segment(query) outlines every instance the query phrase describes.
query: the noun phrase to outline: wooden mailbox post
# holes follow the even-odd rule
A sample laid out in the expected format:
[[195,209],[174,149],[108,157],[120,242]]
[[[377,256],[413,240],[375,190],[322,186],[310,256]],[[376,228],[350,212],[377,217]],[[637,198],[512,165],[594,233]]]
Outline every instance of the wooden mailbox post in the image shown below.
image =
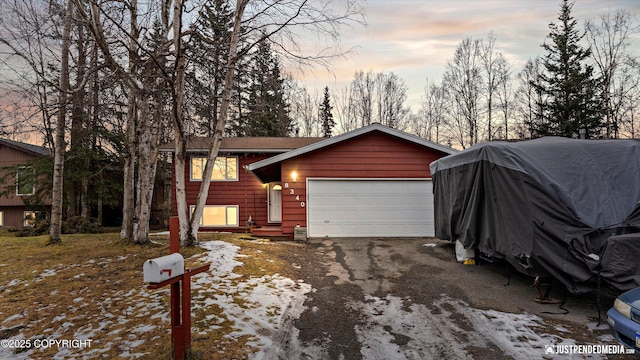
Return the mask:
[[[147,284],[147,289],[157,289],[167,286],[171,286],[170,293],[170,297],[171,307],[170,311],[171,321],[171,335],[174,358],[176,360],[184,360],[190,351],[191,337],[191,276],[204,272],[209,270],[210,264],[206,264],[193,268],[185,268],[183,273],[177,272],[178,275],[171,277],[173,269],[159,269],[160,274],[166,275],[170,278],[162,281]],[[170,234],[170,254],[175,254],[179,253],[179,223],[177,217],[171,217],[169,222]],[[154,260],[147,260],[150,262]]]

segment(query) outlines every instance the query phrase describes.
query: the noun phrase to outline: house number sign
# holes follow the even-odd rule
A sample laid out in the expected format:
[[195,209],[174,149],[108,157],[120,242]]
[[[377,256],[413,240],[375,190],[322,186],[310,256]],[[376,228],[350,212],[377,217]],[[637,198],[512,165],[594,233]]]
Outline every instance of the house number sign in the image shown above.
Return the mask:
[[289,189],[289,195],[294,195],[296,201],[300,201],[300,207],[305,207],[305,205],[306,205],[304,201],[301,201],[300,195],[295,195],[295,194],[295,190],[292,188],[290,188],[290,186],[288,182],[285,182],[284,184],[284,188],[287,189]]

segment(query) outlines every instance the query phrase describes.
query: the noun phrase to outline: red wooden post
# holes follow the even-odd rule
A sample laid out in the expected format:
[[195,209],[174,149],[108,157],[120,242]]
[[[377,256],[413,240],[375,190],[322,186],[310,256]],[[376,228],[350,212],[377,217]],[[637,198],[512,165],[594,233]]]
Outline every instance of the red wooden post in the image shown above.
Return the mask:
[[189,268],[185,269],[185,272],[182,277],[182,321],[184,348],[185,354],[189,354],[191,342],[191,276],[210,270],[210,264],[205,264],[194,268]]
[[184,360],[184,350],[183,333],[184,329],[181,323],[180,294],[180,281],[171,284],[171,334],[174,356],[174,360]]
[[187,355],[190,351],[191,339],[191,305],[190,307],[191,299],[191,287],[190,283],[191,279],[191,274],[187,270],[183,276],[182,287],[182,320],[183,334],[182,332],[183,349]]
[[[191,276],[209,270],[210,264],[204,264],[192,269],[186,268],[183,275],[166,280],[160,283],[153,283],[146,286],[150,289],[157,289],[168,285],[171,286],[170,295],[170,299],[171,305],[170,309],[171,325],[171,337],[173,348],[173,360],[184,360],[190,351],[191,337],[191,283]],[[180,244],[179,237],[179,221],[177,217],[170,217],[169,221],[170,241],[170,253],[178,253]],[[182,281],[182,292],[180,287]]]
[[179,228],[180,224],[179,223],[179,218],[176,216],[171,216],[169,219],[170,244],[170,254],[179,252],[180,243]]
[[210,264],[205,264],[194,268],[187,268],[184,273],[182,283],[183,283],[182,294],[182,316],[183,336],[185,353],[187,354],[190,352],[191,338],[191,276],[210,270]]
[[[181,321],[184,316],[184,309],[181,310],[181,302],[180,283],[176,281],[171,287],[170,299],[171,305],[172,341],[175,360],[183,360],[185,356],[184,337],[184,323]],[[179,253],[180,242],[179,235],[179,218],[175,216],[169,217],[170,247],[170,254]],[[183,280],[183,292],[186,285]],[[184,291],[182,295],[182,300],[184,300]],[[184,276],[182,278],[184,281]]]

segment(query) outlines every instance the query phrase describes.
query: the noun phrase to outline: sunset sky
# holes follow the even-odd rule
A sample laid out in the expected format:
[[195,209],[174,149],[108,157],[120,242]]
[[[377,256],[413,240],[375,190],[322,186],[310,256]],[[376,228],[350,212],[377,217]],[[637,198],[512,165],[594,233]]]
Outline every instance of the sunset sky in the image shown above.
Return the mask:
[[[336,92],[348,85],[356,71],[392,72],[403,78],[408,86],[408,103],[416,111],[427,79],[440,83],[446,62],[452,58],[456,47],[466,37],[485,38],[491,30],[496,34],[496,50],[503,53],[512,63],[517,72],[528,59],[545,54],[541,46],[549,32],[549,22],[557,23],[561,0],[392,0],[368,0],[365,5],[367,27],[352,27],[343,37],[342,42],[345,48],[355,47],[352,55],[347,58],[334,61],[332,74],[322,70],[308,71],[301,75],[295,74],[312,92],[325,86]],[[580,29],[586,19],[597,19],[603,14],[625,8],[640,17],[640,0],[575,0],[571,15],[579,22]],[[637,37],[631,50],[640,56],[640,38]]]

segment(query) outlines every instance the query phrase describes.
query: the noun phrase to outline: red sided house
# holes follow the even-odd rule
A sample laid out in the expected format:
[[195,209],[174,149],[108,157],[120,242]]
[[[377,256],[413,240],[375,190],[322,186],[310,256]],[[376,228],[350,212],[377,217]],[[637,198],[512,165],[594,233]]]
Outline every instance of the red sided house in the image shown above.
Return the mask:
[[[216,167],[201,225],[202,230],[246,231],[249,218],[255,225],[254,234],[294,237],[294,232],[309,237],[411,237],[434,236],[433,196],[429,164],[436,159],[454,153],[455,150],[379,124],[374,124],[330,138],[224,138],[216,163]],[[191,160],[187,162],[186,177],[187,204],[191,207],[195,204],[210,138],[196,138],[187,145]],[[177,214],[174,200],[172,214]]]
[[[36,212],[32,209],[26,206],[25,202],[32,198],[35,194],[37,185],[37,177],[32,166],[28,165],[29,161],[41,156],[45,156],[50,154],[48,149],[38,146],[6,139],[0,139],[0,170],[2,174],[1,192],[6,194],[0,196],[0,227],[14,227],[33,226],[35,220]],[[50,209],[50,200],[45,200],[45,208]]]

